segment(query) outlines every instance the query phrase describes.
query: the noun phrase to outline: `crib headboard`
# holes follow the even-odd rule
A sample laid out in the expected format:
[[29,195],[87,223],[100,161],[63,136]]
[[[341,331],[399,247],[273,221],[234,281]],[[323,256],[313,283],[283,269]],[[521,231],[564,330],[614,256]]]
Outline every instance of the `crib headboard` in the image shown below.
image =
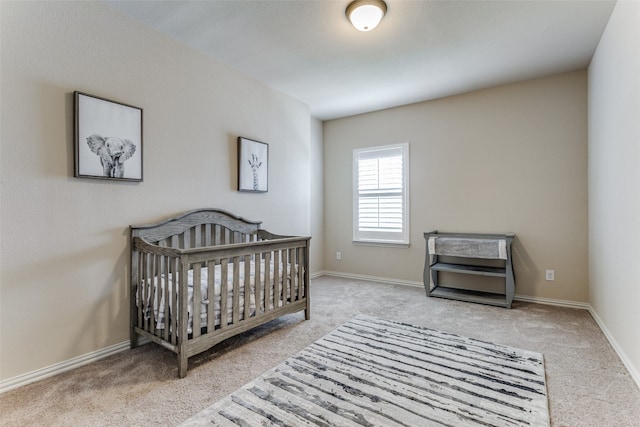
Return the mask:
[[184,249],[248,242],[256,240],[262,221],[250,221],[223,210],[206,208],[189,211],[180,215],[166,220],[158,224],[136,225],[131,226],[131,238],[139,237],[150,243],[158,245]]

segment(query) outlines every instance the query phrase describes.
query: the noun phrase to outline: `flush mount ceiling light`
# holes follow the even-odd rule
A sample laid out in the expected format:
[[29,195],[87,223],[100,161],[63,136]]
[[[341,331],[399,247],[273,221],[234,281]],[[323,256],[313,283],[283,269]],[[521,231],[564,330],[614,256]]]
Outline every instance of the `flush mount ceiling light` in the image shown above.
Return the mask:
[[374,29],[380,22],[384,16],[387,10],[387,4],[382,0],[354,0],[347,7],[345,13],[348,19],[357,30],[366,32]]

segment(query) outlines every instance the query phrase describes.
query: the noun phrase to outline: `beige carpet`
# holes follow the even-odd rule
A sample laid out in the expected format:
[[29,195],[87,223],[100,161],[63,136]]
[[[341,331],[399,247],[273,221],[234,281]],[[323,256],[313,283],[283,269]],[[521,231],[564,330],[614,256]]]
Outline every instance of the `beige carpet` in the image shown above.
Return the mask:
[[358,314],[370,315],[542,353],[545,361],[552,426],[638,426],[640,418],[640,391],[587,311],[516,302],[511,310],[425,297],[424,289],[327,277],[312,280],[312,319],[305,322],[302,313],[287,316],[241,336],[231,339],[209,351],[190,359],[188,376],[178,380],[175,355],[158,346],[150,344],[0,395],[0,426],[126,426],[177,425],[270,369]]

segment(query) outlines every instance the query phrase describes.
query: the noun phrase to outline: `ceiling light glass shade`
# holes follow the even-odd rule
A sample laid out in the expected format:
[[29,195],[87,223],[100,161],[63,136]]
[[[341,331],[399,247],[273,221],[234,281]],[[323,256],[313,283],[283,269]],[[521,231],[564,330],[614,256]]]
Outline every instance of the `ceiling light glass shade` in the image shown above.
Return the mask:
[[381,0],[355,0],[348,5],[345,14],[354,27],[360,31],[369,31],[375,28],[380,22],[384,16],[387,10],[387,6],[385,2]]

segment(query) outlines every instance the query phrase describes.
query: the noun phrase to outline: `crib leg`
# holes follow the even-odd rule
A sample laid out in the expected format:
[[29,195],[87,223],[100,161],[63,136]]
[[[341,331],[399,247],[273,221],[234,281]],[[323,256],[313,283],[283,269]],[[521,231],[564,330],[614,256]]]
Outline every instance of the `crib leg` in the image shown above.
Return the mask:
[[187,372],[188,360],[186,353],[182,352],[181,351],[178,355],[178,369],[179,377],[182,378],[186,377]]
[[133,349],[137,347],[138,345],[138,335],[135,331],[134,327],[132,326],[130,330],[130,348]]

